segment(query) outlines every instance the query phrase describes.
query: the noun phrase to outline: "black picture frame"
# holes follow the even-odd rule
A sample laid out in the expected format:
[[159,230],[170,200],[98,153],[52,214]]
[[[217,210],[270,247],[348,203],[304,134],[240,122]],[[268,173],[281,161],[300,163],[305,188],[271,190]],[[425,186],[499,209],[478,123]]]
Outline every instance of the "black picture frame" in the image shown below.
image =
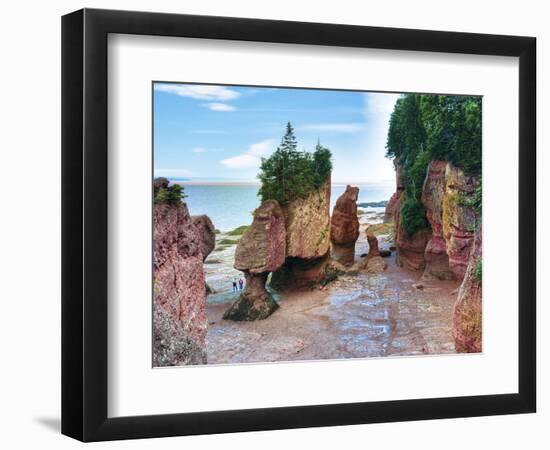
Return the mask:
[[[83,441],[91,441],[247,431],[479,416],[536,412],[536,402],[536,38],[528,37],[462,33],[234,18],[84,9],[62,17],[62,433]],[[107,36],[112,33],[251,41],[506,56],[519,57],[519,233],[521,237],[519,248],[519,379],[518,392],[505,394],[289,407],[108,418],[107,413],[108,386],[107,373],[107,213]]]

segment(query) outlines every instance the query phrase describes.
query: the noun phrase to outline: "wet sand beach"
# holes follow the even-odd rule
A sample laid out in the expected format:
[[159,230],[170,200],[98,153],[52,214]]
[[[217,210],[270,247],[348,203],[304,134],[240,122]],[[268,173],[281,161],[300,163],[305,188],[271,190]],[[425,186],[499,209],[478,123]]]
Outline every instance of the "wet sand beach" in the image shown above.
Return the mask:
[[[362,271],[355,275],[342,275],[324,288],[287,292],[274,296],[281,307],[267,319],[253,322],[235,322],[222,320],[223,314],[237,294],[226,292],[210,295],[207,307],[208,322],[207,351],[209,364],[230,364],[239,363],[374,357],[397,355],[411,355],[455,353],[452,331],[452,310],[459,281],[427,280],[419,281],[421,273],[408,271],[396,266],[394,251],[386,260],[389,268],[381,274],[372,274]],[[207,277],[216,285],[228,267],[223,268],[231,259],[234,247],[213,253],[209,258],[218,258],[219,264],[206,264]],[[367,225],[380,222],[380,215],[366,214],[361,217],[361,233],[356,245],[356,261],[362,259],[360,255],[369,252],[365,232]],[[389,244],[384,236],[379,236],[380,248],[387,248]],[[422,283],[422,290],[415,287],[417,283]]]

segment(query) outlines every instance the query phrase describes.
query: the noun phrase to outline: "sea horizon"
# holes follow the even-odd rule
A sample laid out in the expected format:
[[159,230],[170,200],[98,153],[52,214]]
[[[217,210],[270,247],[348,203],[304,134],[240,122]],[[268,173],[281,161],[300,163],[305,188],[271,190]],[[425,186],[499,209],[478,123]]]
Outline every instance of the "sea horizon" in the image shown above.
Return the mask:
[[[258,194],[260,184],[258,180],[218,179],[200,179],[177,180],[169,178],[171,182],[183,186],[185,196],[184,201],[187,205],[191,215],[208,215],[216,228],[223,232],[229,231],[243,225],[249,225],[252,220],[252,213],[261,204]],[[380,183],[372,182],[368,183],[338,182],[331,182],[331,191],[330,208],[331,214],[338,197],[343,193],[348,183],[359,188],[358,203],[369,203],[389,200],[395,189],[395,184],[387,182]],[[367,208],[374,211],[381,211],[385,208]]]
[[[223,178],[199,178],[201,177],[191,178],[164,177],[169,180],[170,183],[177,184],[184,186],[186,185],[207,186],[209,185],[214,186],[237,186],[242,185],[247,186],[260,186],[260,180],[256,179]],[[349,181],[333,180],[335,181],[331,181],[331,186],[345,186],[349,185],[358,186],[394,186],[396,180],[364,181],[355,180]]]

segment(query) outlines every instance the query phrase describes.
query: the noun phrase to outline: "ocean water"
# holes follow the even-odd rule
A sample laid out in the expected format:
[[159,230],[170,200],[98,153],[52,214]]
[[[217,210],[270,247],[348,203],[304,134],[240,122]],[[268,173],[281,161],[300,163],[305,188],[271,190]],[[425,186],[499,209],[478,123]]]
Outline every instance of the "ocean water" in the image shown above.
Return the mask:
[[[239,226],[251,224],[252,218],[252,213],[261,204],[257,194],[259,186],[254,184],[222,184],[218,183],[206,184],[188,184],[184,182],[180,182],[184,189],[187,196],[184,200],[187,204],[191,215],[198,215],[205,214],[209,216],[217,229],[223,232],[231,230]],[[358,203],[365,202],[375,202],[389,199],[395,188],[390,184],[357,184],[359,191]],[[331,192],[331,213],[338,197],[345,191],[345,184],[333,184]]]

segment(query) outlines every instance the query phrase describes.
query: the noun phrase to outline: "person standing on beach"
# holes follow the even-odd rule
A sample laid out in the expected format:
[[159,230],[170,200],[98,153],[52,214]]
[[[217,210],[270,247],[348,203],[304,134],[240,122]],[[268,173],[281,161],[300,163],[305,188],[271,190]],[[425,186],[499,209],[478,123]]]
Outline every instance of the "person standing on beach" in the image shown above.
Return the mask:
[[232,290],[233,292],[237,292],[238,291],[237,284],[237,279],[235,278],[233,278],[232,284],[233,288]]
[[244,282],[242,278],[239,278],[239,282],[238,280],[239,286],[239,290],[241,290],[242,292]]

